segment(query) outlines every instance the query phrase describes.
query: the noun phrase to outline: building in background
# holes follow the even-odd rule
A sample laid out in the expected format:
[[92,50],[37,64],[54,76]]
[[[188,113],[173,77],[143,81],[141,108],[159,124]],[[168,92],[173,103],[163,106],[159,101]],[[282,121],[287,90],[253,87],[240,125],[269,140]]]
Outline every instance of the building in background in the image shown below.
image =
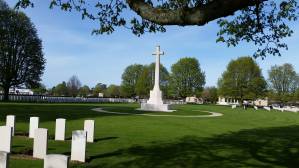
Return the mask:
[[98,97],[101,98],[105,97],[104,96],[104,93],[98,93]]
[[204,102],[202,98],[198,98],[194,96],[192,97],[186,97],[186,101],[185,99],[186,103],[195,104],[203,104]]
[[239,105],[239,101],[233,98],[229,98],[220,96],[219,95],[217,105]]
[[257,99],[252,103],[256,106],[261,107],[265,107],[269,105],[269,103],[268,98],[264,98],[266,99]]
[[34,93],[31,89],[21,88],[10,88],[9,90],[9,94],[25,95],[34,95]]

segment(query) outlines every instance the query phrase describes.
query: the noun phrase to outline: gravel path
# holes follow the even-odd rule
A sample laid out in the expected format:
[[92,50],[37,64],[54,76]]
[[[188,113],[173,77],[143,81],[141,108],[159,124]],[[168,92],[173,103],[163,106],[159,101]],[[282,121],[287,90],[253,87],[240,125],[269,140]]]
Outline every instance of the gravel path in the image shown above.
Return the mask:
[[[142,116],[159,117],[172,117],[189,118],[203,118],[216,117],[223,116],[223,114],[222,113],[206,111],[200,111],[201,112],[206,112],[210,114],[208,115],[166,115],[162,114],[164,115],[147,114],[136,114],[121,112],[112,112],[104,110],[101,108],[95,108],[91,110],[101,113],[111,114],[126,115],[135,115]],[[195,111],[199,111],[200,110],[193,110]]]

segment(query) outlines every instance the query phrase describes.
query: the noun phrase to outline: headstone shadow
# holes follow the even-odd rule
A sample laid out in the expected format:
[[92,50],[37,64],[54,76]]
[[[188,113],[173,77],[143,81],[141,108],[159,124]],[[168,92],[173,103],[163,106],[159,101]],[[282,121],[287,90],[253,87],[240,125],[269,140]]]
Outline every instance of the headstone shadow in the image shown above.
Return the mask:
[[[299,126],[294,126],[267,128],[243,130],[236,132],[232,132],[227,134],[223,134],[207,138],[192,136],[186,136],[174,142],[168,143],[156,142],[152,145],[146,146],[134,146],[130,148],[117,151],[107,154],[89,157],[89,161],[93,159],[107,157],[115,157],[120,161],[112,165],[108,164],[101,167],[125,168],[132,167],[153,168],[151,167],[167,168],[171,167],[182,168],[205,167],[209,168],[222,167],[256,167],[260,168],[269,167],[298,167],[299,163]],[[93,167],[91,164],[86,167]],[[122,157],[132,159],[122,159]]]
[[101,137],[103,138],[98,138],[94,139],[94,142],[97,142],[109,140],[117,139],[120,137]]

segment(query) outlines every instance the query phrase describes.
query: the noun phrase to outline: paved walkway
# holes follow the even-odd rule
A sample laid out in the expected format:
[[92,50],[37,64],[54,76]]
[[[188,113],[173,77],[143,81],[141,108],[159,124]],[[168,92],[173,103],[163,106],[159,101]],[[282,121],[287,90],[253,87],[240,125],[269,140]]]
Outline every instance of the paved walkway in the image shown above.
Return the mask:
[[223,116],[223,114],[222,113],[206,111],[194,110],[192,111],[196,111],[205,112],[209,113],[209,115],[169,115],[163,114],[159,115],[153,114],[136,114],[121,112],[112,112],[104,110],[101,108],[95,108],[91,110],[101,113],[111,114],[124,115],[137,115],[142,116],[159,117],[172,117],[189,118],[203,118],[216,117]]

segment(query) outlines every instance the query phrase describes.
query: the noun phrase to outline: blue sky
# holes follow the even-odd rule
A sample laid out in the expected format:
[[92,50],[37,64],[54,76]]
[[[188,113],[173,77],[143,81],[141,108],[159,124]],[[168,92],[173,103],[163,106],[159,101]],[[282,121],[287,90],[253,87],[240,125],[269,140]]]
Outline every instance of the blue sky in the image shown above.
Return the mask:
[[[216,34],[219,28],[215,22],[211,22],[205,26],[177,27],[178,26],[167,27],[167,33],[148,34],[138,37],[132,34],[129,30],[123,29],[119,29],[111,35],[91,35],[91,30],[97,26],[96,22],[92,22],[87,20],[81,20],[81,16],[74,12],[64,12],[56,9],[52,10],[48,9],[49,4],[49,0],[35,1],[35,8],[30,8],[23,10],[31,19],[37,29],[39,36],[43,41],[44,54],[47,61],[46,68],[43,77],[43,82],[47,87],[51,87],[63,81],[67,81],[72,75],[77,75],[83,84],[93,87],[96,83],[117,84],[121,84],[121,77],[122,73],[127,66],[134,63],[143,64],[148,64],[154,61],[154,57],[150,54],[155,50],[155,45],[159,44],[166,55],[162,56],[161,61],[164,66],[170,71],[170,67],[181,58],[186,57],[194,57],[198,59],[206,75],[206,86],[212,86],[217,84],[217,80],[225,69],[229,61],[240,56],[252,55],[255,48],[253,44],[242,44],[233,48],[227,48],[225,44],[216,43]],[[263,74],[267,79],[267,72],[273,64],[280,65],[284,63],[292,63],[298,73],[299,71],[299,21],[292,25],[295,31],[294,35],[286,40],[290,50],[282,52],[282,57],[276,57],[270,56],[263,60],[259,58],[255,59],[263,70]],[[8,5],[13,6],[16,2],[16,0],[8,0]]]

